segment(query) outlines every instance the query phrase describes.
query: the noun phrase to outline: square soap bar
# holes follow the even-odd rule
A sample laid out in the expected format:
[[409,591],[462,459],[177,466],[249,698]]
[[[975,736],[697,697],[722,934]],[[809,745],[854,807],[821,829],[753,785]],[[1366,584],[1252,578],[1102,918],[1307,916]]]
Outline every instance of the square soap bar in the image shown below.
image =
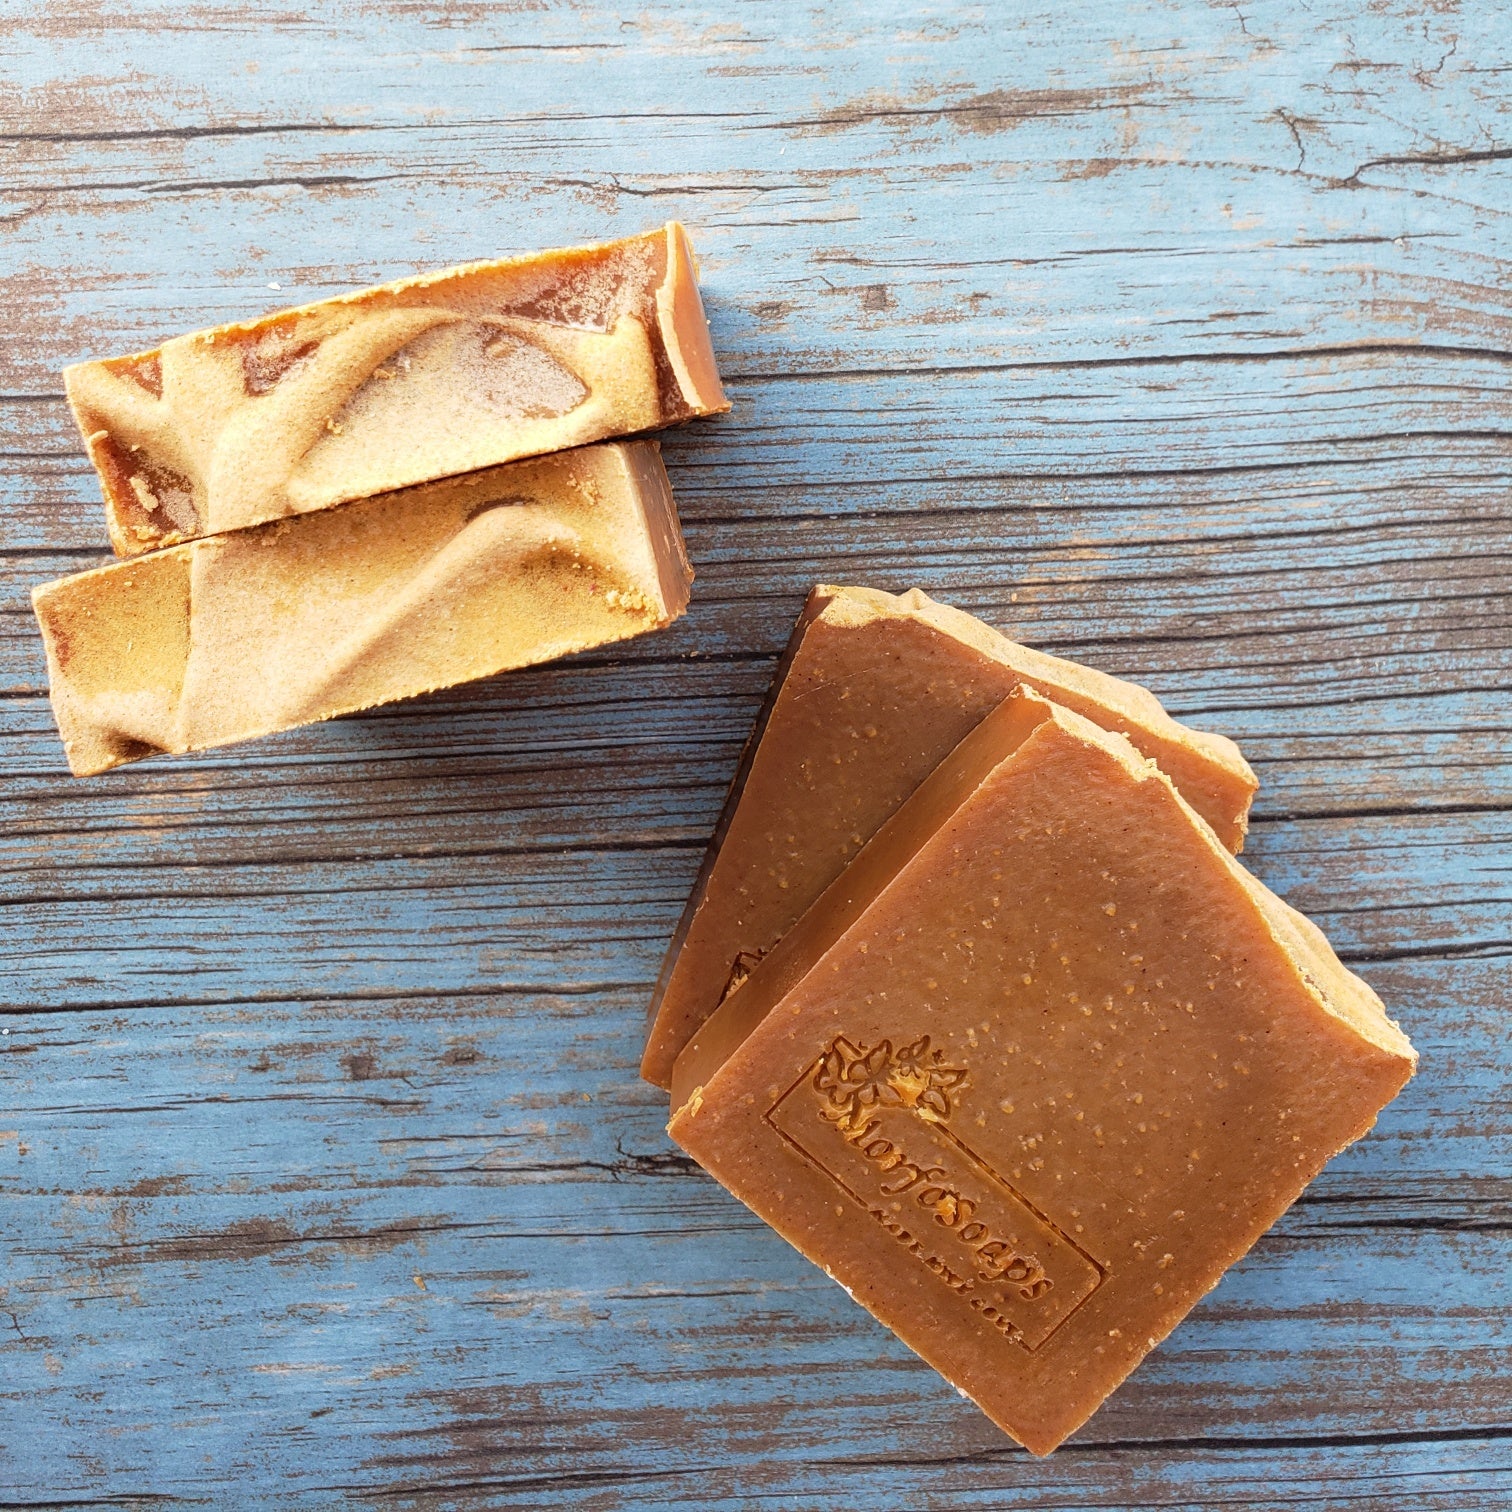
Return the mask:
[[653,441],[579,449],[195,542],[42,585],[32,596],[46,646],[54,711],[74,775],[91,775],[149,755],[214,747],[547,660],[659,628],[684,612],[692,578],[665,469]]
[[1157,761],[1229,848],[1240,849],[1257,780],[1232,741],[1179,724],[1141,687],[1017,644],[972,616],[933,601],[917,589],[901,596],[860,588],[822,586],[813,589],[792,635],[665,961],[652,1003],[642,1076],[667,1087],[674,1059],[723,995],[831,883],[857,851],[942,759],[1003,698],[1020,686],[1035,689],[1131,740],[1143,754]]
[[466,472],[726,410],[686,235],[680,224],[616,242],[463,266],[176,338],[153,352],[71,366],[64,373],[67,395],[102,483],[112,545],[121,557]]
[[1319,931],[1245,872],[1159,770],[1123,738],[1028,693],[1011,697],[957,748],[707,1023],[675,1063],[671,1133],[676,1142],[1034,1453],[1047,1453],[1078,1427],[1289,1205],[1330,1157],[1366,1132],[1415,1067],[1415,1052],[1369,988],[1341,966]]

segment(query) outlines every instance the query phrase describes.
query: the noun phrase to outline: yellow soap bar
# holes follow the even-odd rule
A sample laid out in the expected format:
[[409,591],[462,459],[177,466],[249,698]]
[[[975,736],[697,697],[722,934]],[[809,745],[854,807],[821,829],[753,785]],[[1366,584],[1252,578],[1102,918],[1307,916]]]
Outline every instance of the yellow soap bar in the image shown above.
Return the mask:
[[657,231],[619,241],[437,271],[245,322],[181,336],[148,353],[70,366],[64,373],[67,395],[102,484],[112,546],[125,556],[531,456],[675,423],[728,408],[717,373],[687,234],[675,221]]
[[684,612],[692,578],[665,469],[653,441],[582,448],[186,544],[39,586],[32,597],[46,646],[53,708],[74,775],[91,775],[149,755],[219,746],[558,657],[659,628]]

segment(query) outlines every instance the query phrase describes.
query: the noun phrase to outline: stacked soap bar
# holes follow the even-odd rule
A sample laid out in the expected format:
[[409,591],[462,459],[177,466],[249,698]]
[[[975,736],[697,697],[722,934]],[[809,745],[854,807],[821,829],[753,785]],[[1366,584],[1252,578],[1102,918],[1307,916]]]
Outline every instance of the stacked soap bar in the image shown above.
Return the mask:
[[[1233,857],[1253,781],[1232,747],[1173,724],[1138,690],[1000,645],[924,600],[821,588],[800,623],[695,895],[717,938],[763,941],[717,990],[705,986],[677,1027],[657,1025],[673,1050],[671,1137],[1033,1452],[1048,1453],[1083,1421],[1276,1219],[1331,1156],[1362,1135],[1411,1074],[1417,1057],[1370,989],[1342,966],[1319,931],[1250,876]],[[973,719],[926,636],[944,622],[1002,666],[1017,659],[1017,684]],[[922,750],[942,709],[957,709],[967,731],[912,787],[876,709],[904,723],[911,707]],[[835,604],[873,611],[867,655],[804,651]],[[754,902],[798,876],[828,879],[806,910]],[[845,848],[817,820],[831,783],[838,812],[860,815]],[[898,800],[881,820],[855,797],[875,785]],[[973,676],[953,648],[946,659],[963,683]],[[683,952],[700,926],[697,911],[680,936]],[[880,691],[890,676],[899,682],[895,705]],[[679,979],[677,946],[664,983]]]
[[71,366],[64,373],[68,397],[102,482],[112,543],[123,556],[527,457],[726,410],[684,228],[672,222],[660,231],[611,243],[476,264],[411,278],[255,320],[185,335],[147,353]]
[[88,775],[152,753],[196,750],[298,725],[624,638],[665,625],[685,610],[691,575],[667,478],[655,444],[584,445],[725,410],[685,231],[673,222],[657,232],[606,244],[458,268],[179,338],[152,352],[68,368],[67,393],[101,479],[111,544],[129,562],[42,586],[33,595],[48,654],[52,699],[73,772]]
[[1033,689],[1127,737],[1166,771],[1230,849],[1240,850],[1256,778],[1232,741],[1178,724],[1145,689],[1011,641],[969,614],[933,601],[917,590],[898,596],[862,588],[819,586],[808,597],[745,752],[702,870],[671,945],[655,995],[642,1075],[665,1088],[678,1052],[721,999],[829,886],[861,847],[957,743],[1003,698],[1021,686]]
[[668,482],[653,441],[588,447],[380,496],[301,518],[208,537],[41,586],[32,595],[47,651],[53,705],[73,774],[89,775],[153,754],[219,746],[543,661],[662,627],[684,612],[692,579]]

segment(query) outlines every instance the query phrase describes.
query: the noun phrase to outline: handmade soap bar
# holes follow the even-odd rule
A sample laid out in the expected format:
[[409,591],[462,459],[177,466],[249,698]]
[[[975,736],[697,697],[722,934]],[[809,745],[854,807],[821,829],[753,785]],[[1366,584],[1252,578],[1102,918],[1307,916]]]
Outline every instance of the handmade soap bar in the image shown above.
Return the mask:
[[1369,989],[1342,967],[1318,931],[1247,874],[1159,771],[1122,738],[1027,693],[1009,699],[956,749],[697,1035],[675,1064],[672,1137],[1034,1453],[1046,1453],[1080,1424],[1282,1212],[1332,1155],[1366,1132],[1415,1067],[1414,1050]]
[[221,745],[556,657],[663,626],[685,610],[691,577],[668,481],[654,442],[641,441],[566,452],[192,543],[41,586],[32,595],[47,649],[52,702],[73,773],[86,776],[158,752],[181,752]]
[[673,222],[660,231],[610,243],[454,268],[170,340],[156,351],[67,368],[67,394],[102,482],[112,545],[123,556],[527,457],[728,409],[716,370],[687,237]]
[[1145,689],[1014,643],[970,615],[934,602],[918,590],[899,596],[864,589],[822,586],[813,590],[787,648],[663,967],[653,1001],[642,1076],[666,1087],[673,1060],[722,996],[824,890],[864,842],[985,714],[1020,684],[1039,690],[1108,729],[1124,732],[1144,754],[1155,759],[1232,850],[1240,849],[1256,780],[1233,742],[1177,724]]

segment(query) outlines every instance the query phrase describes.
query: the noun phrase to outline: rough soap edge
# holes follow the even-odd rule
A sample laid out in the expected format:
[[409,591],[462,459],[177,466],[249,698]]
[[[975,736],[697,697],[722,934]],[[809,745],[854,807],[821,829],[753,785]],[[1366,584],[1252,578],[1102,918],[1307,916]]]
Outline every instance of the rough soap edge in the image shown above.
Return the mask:
[[207,341],[221,337],[247,335],[291,318],[306,316],[332,306],[360,304],[429,287],[458,278],[520,270],[551,259],[574,258],[616,250],[630,244],[666,235],[675,222],[668,222],[657,228],[608,241],[574,244],[496,259],[484,259],[451,265],[356,289],[298,305],[283,307],[255,317],[198,329],[169,338],[150,349],[68,364],[62,370],[65,377],[73,369],[120,362],[145,360],[159,355],[165,342],[187,336]]
[[656,296],[659,327],[667,356],[687,405],[694,414],[702,416],[725,412],[731,407],[719,377],[710,332],[699,289],[696,260],[685,228],[677,221],[667,223],[666,274]]
[[812,587],[775,668],[765,699],[746,741],[696,877],[665,954],[646,1014],[647,1037],[639,1072],[646,1082],[670,1091],[674,1058],[652,1053],[659,1049],[655,1036],[660,1012],[684,943],[705,898],[708,885],[789,670],[799,650],[809,625],[822,613],[829,602],[827,589]]
[[616,452],[629,480],[631,491],[645,530],[660,591],[663,627],[683,615],[689,603],[695,572],[689,558],[669,477],[660,456],[660,443],[650,439],[606,444],[606,448]]
[[1011,666],[1047,686],[1045,695],[1053,699],[1058,691],[1103,704],[1106,708],[1149,730],[1151,735],[1187,751],[1211,768],[1227,773],[1247,794],[1240,814],[1236,816],[1237,842],[1235,852],[1241,851],[1247,828],[1249,804],[1259,787],[1258,779],[1236,743],[1226,736],[1192,727],[1174,718],[1149,688],[1100,670],[1026,646],[966,611],[941,603],[916,587],[898,595],[871,588],[827,584],[821,587],[834,598],[826,618],[838,625],[859,626],[875,619],[897,616],[913,617],[997,662]]

